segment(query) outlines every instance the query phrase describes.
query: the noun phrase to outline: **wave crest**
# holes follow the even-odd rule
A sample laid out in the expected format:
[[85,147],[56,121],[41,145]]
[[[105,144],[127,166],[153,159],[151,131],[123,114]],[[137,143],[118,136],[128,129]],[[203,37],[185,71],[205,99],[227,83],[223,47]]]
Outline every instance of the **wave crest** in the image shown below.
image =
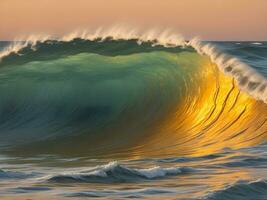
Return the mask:
[[150,168],[139,169],[133,168],[129,168],[121,165],[117,162],[111,162],[105,165],[101,165],[85,171],[70,173],[65,173],[53,176],[46,179],[50,182],[60,183],[73,182],[78,182],[101,183],[125,182],[132,182],[149,179],[164,178],[162,177],[171,176],[190,172],[193,170],[190,168],[175,167],[167,168],[163,168],[158,166]]
[[225,54],[219,51],[215,45],[201,42],[197,37],[187,41],[179,34],[167,29],[162,31],[152,29],[148,31],[141,32],[136,29],[130,29],[128,28],[115,26],[107,29],[101,28],[91,31],[86,30],[76,31],[58,38],[48,35],[34,35],[24,38],[19,38],[17,40],[26,42],[16,42],[9,46],[0,53],[0,62],[5,57],[13,53],[18,54],[21,49],[30,46],[30,48],[35,49],[36,44],[40,42],[42,43],[46,41],[53,40],[68,42],[78,38],[84,40],[94,41],[98,40],[101,42],[107,39],[118,40],[136,40],[138,44],[142,44],[144,42],[152,42],[153,46],[162,45],[166,47],[193,47],[198,53],[207,55],[219,68],[222,72],[230,75],[235,78],[240,88],[256,99],[261,100],[267,103],[267,81],[265,77],[261,75],[251,67],[238,59]]

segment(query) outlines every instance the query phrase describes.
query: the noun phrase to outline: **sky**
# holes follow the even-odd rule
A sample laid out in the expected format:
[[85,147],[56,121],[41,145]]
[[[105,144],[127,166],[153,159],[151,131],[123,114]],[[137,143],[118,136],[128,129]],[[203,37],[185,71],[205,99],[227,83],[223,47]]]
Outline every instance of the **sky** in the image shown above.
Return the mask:
[[137,27],[142,30],[157,28],[163,29],[168,28],[172,29],[189,39],[195,36],[199,36],[205,40],[267,40],[267,0],[0,0],[0,40],[11,40],[17,37],[32,34],[42,34],[63,35],[78,29],[91,29],[119,24],[123,24],[133,27]]

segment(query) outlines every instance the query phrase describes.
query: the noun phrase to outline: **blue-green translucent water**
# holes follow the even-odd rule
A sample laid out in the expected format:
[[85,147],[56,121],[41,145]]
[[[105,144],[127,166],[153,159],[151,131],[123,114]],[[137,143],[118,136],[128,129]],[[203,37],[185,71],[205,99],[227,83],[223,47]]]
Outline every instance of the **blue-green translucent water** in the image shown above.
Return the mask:
[[[267,125],[267,112],[266,104],[245,94],[233,83],[228,86],[230,77],[218,79],[220,72],[207,66],[212,65],[208,57],[200,55],[192,48],[154,46],[149,41],[139,45],[135,40],[125,40],[87,41],[80,39],[75,39],[69,42],[52,41],[40,42],[33,48],[28,46],[3,58],[0,64],[0,198],[7,199],[129,199],[133,198],[148,199],[208,199],[212,200],[245,199],[267,199]],[[215,44],[224,52],[238,58],[255,69],[260,74],[267,77],[267,43],[235,42],[219,42]],[[4,49],[10,42],[0,42],[0,48]],[[209,89],[215,87],[214,92],[208,93]],[[205,111],[205,105],[210,112]]]

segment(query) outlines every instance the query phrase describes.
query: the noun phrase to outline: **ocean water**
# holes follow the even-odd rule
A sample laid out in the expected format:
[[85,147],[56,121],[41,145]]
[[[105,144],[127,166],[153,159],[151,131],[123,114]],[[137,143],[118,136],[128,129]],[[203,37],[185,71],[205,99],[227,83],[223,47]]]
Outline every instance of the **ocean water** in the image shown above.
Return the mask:
[[267,79],[267,42],[202,42],[198,40],[184,41],[152,39],[110,37],[99,37],[91,39],[77,36],[67,40],[61,39],[49,39],[21,42],[0,42],[0,199],[146,199],[223,200],[267,200]]

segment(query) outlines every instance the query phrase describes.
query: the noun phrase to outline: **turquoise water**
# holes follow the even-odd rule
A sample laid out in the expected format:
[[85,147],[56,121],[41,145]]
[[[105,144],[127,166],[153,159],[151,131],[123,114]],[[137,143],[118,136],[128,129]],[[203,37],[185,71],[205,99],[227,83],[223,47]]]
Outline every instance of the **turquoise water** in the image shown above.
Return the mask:
[[[267,148],[266,144],[267,134],[267,107],[263,101],[255,99],[239,89],[236,82],[232,78],[221,73],[207,56],[198,54],[192,47],[165,47],[161,45],[154,46],[152,41],[140,44],[135,40],[96,40],[92,41],[77,39],[67,42],[51,40],[27,46],[2,58],[0,67],[0,197],[10,199],[81,199],[85,198],[110,199],[126,199],[130,198],[155,199],[267,199]],[[213,44],[223,52],[234,57],[247,64],[263,76],[267,77],[267,43],[237,42],[218,42]],[[247,82],[254,85],[253,89],[264,94],[266,86]],[[11,42],[0,42],[2,50]]]

